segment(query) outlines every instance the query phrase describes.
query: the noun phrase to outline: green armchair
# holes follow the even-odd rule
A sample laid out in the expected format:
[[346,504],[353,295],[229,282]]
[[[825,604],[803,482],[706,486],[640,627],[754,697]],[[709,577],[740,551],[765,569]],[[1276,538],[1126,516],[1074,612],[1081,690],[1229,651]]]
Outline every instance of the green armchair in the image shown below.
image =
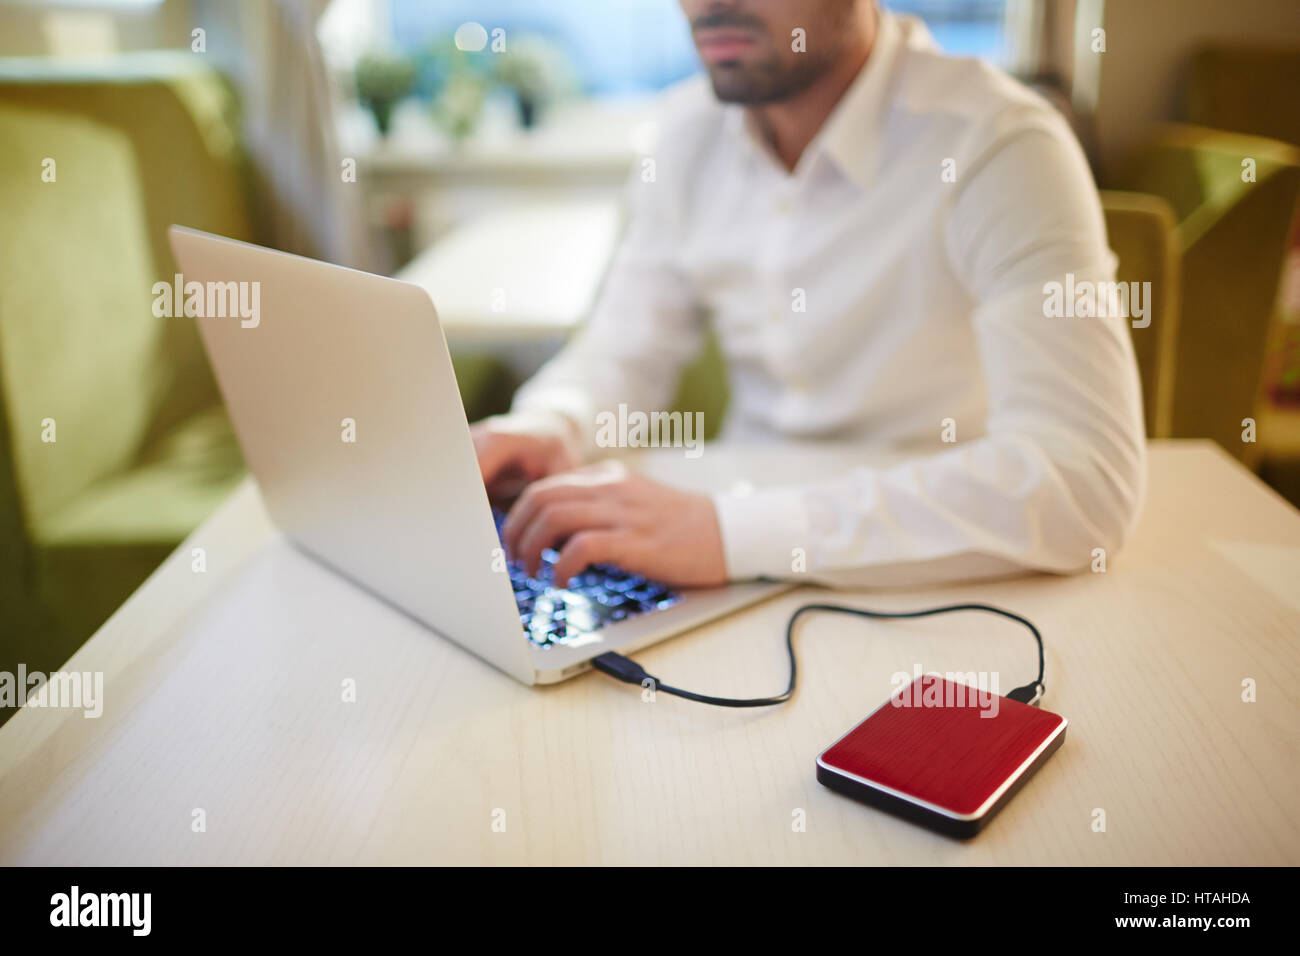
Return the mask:
[[[0,637],[0,669],[13,670],[20,661],[35,670],[55,669],[229,491],[242,473],[239,454],[213,390],[202,407],[203,381],[175,379],[176,367],[167,361],[176,329],[150,313],[150,289],[157,273],[150,258],[133,153],[128,140],[113,129],[79,117],[47,114],[0,105],[0,203],[10,227],[0,233],[0,259],[9,271],[0,289],[0,597],[4,609]],[[39,178],[44,158],[56,160],[57,180],[46,183]],[[179,410],[190,403],[199,406],[187,415]]]
[[[0,259],[5,273],[0,281],[0,671],[57,669],[236,485],[244,473],[242,458],[192,321],[152,316],[152,285],[177,271],[165,235],[171,222],[258,242],[258,194],[241,151],[237,98],[224,79],[186,54],[139,54],[81,67],[34,59],[0,59]],[[486,356],[456,356],[454,361],[468,415],[475,417],[506,407],[513,382],[503,363]],[[0,723],[14,711],[0,709]]]

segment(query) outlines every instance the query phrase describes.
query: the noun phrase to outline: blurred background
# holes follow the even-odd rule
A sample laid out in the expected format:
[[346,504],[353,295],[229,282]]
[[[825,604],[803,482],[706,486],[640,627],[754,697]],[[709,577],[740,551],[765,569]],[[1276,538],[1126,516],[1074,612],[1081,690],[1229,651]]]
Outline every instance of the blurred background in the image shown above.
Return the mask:
[[[164,231],[172,221],[424,284],[438,303],[470,419],[506,409],[515,387],[585,320],[622,226],[621,189],[639,157],[653,148],[657,94],[700,70],[676,0],[0,0],[0,548],[0,670],[57,668],[244,477],[240,454],[191,324],[151,315],[151,284],[175,272]],[[1153,283],[1152,322],[1135,331],[1150,436],[1210,438],[1292,500],[1300,502],[1300,253],[1295,214],[1300,182],[1300,2],[1276,0],[889,0],[885,6],[922,17],[945,50],[995,61],[1046,96],[1071,122],[1093,166],[1122,280]],[[706,411],[712,424],[725,414],[726,378],[715,351],[707,350],[683,378],[679,407]]]

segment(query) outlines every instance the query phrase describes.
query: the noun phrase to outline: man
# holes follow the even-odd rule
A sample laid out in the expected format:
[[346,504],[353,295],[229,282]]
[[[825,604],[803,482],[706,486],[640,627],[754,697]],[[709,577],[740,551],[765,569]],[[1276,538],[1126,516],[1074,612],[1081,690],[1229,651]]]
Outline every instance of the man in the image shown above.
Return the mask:
[[[477,424],[473,438],[489,490],[507,481],[531,480],[504,526],[507,549],[534,570],[544,547],[560,549],[555,578],[564,581],[590,563],[611,562],[682,587],[754,577],[791,577],[796,553],[805,557],[807,577],[848,586],[986,576],[1028,569],[1070,572],[1119,547],[1136,519],[1144,486],[1145,454],[1138,377],[1124,319],[1052,318],[1044,308],[1047,283],[1114,281],[1100,204],[1085,161],[1065,122],[1041,100],[987,64],[941,56],[919,22],[882,11],[870,0],[681,0],[710,81],[677,91],[653,154],[654,176],[634,176],[630,224],[591,320],[583,333],[521,390],[509,415]],[[697,353],[708,322],[728,362],[731,393],[727,437],[829,439],[919,451],[899,463],[791,486],[707,496],[677,490],[610,466],[572,468],[595,456],[596,416],[621,405],[648,413],[670,402],[681,370]]]

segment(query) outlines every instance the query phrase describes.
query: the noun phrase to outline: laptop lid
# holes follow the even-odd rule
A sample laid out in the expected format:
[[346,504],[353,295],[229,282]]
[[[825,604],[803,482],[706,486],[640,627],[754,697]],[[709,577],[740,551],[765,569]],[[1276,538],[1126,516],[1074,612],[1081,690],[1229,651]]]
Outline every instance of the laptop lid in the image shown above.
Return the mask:
[[182,274],[167,292],[155,286],[155,302],[170,303],[177,322],[195,318],[245,457],[275,523],[297,546],[522,682],[533,683],[534,671],[506,573],[499,572],[498,542],[445,340],[429,295],[418,286],[173,226],[168,235]]

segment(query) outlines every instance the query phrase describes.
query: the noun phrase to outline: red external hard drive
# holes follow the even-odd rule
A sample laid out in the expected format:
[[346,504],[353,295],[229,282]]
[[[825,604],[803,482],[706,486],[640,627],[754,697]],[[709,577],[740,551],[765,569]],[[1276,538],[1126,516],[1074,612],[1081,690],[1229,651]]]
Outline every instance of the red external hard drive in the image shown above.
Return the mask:
[[898,693],[817,757],[817,779],[829,788],[949,835],[967,838],[976,834],[1064,741],[1067,719],[1030,705],[948,680],[939,675],[922,675]]

